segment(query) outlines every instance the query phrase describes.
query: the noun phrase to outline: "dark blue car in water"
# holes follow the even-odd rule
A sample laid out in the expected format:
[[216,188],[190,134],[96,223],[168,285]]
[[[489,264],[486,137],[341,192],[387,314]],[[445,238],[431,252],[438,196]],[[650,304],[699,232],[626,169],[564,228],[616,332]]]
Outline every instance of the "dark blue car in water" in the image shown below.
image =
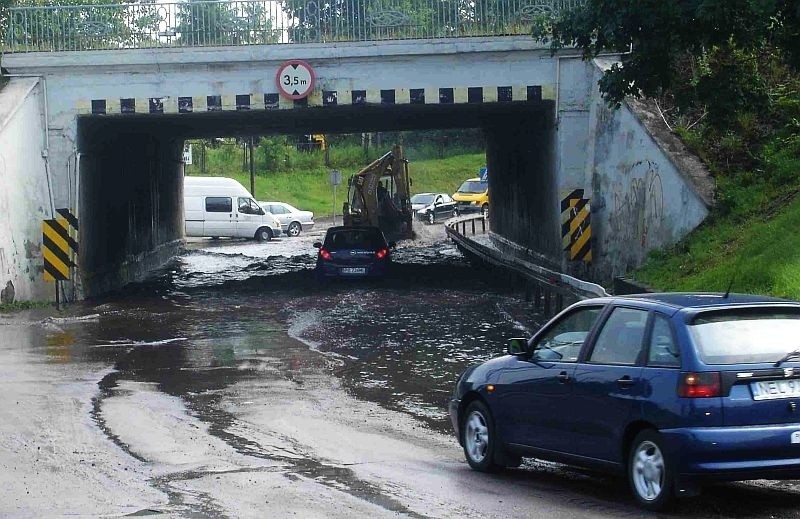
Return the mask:
[[484,472],[519,465],[522,457],[532,457],[626,474],[635,500],[645,508],[658,511],[671,507],[677,496],[695,494],[704,482],[717,480],[800,479],[800,318],[800,304],[768,297],[710,294],[651,294],[636,296],[600,298],[579,302],[552,319],[530,339],[510,339],[507,354],[466,370],[459,380],[450,407],[451,420],[471,468]]
[[395,244],[387,242],[383,233],[378,227],[364,226],[356,227],[332,227],[328,229],[324,241],[313,243],[318,250],[315,272],[318,279],[337,278],[378,278],[386,275],[390,267]]

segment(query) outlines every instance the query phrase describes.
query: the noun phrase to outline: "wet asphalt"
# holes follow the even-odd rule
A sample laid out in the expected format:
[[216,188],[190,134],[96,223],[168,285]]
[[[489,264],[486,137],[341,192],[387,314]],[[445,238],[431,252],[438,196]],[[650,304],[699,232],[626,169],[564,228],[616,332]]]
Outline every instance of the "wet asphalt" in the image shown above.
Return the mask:
[[[377,283],[318,283],[313,280],[314,243],[325,229],[263,243],[229,240],[192,240],[181,257],[151,279],[99,300],[76,304],[61,312],[37,310],[0,317],[0,516],[328,517],[612,517],[645,515],[634,506],[623,480],[544,462],[528,461],[520,468],[492,476],[470,471],[451,432],[445,407],[457,376],[469,365],[500,354],[507,337],[529,335],[543,320],[512,284],[469,265],[445,238],[441,225],[419,227],[418,240],[399,244],[393,277]],[[675,517],[800,517],[800,485],[759,481],[711,486],[699,497],[683,501]]]

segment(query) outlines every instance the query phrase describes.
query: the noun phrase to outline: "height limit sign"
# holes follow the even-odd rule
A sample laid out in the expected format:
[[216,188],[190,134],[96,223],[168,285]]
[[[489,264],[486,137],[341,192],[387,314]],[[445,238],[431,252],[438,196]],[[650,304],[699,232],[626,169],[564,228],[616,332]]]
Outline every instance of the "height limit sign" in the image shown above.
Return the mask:
[[304,99],[313,91],[315,79],[314,71],[308,63],[300,60],[290,60],[281,65],[276,75],[276,83],[280,93],[285,97],[294,100]]

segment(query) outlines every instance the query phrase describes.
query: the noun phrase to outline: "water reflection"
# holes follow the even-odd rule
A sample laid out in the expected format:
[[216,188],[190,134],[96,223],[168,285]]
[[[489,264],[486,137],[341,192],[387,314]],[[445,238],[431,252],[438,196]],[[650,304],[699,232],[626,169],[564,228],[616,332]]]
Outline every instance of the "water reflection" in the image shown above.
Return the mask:
[[[71,308],[73,315],[51,324],[45,343],[49,361],[103,363],[118,371],[106,384],[111,385],[122,378],[157,384],[164,392],[184,396],[225,387],[242,378],[257,377],[301,378],[296,375],[330,366],[353,394],[415,415],[442,429],[447,427],[445,407],[457,376],[469,365],[501,354],[507,337],[529,334],[542,320],[513,288],[499,284],[491,275],[471,268],[450,244],[400,252],[394,277],[379,283],[347,283],[319,285],[310,274],[311,255],[259,258],[216,251],[192,251],[152,280],[125,288],[125,292]],[[309,348],[289,338],[301,339]]]

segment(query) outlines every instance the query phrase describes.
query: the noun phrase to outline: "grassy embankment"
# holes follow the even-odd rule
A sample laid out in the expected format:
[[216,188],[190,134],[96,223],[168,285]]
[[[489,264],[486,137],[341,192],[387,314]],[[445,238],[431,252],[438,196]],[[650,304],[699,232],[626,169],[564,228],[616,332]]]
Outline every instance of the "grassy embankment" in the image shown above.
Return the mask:
[[768,294],[800,300],[800,196],[800,109],[800,80],[794,79],[777,87],[771,94],[772,100],[768,116],[770,125],[756,124],[753,119],[740,121],[738,131],[711,137],[699,130],[678,129],[685,141],[707,163],[718,182],[717,204],[707,221],[674,248],[652,254],[650,260],[632,276],[658,290],[725,291],[733,278],[733,292]]
[[[255,196],[257,200],[287,202],[301,209],[313,211],[317,216],[331,216],[333,207],[333,188],[329,184],[328,173],[331,168],[342,172],[342,184],[337,189],[337,214],[341,214],[341,205],[345,198],[347,190],[347,178],[387,150],[373,150],[366,160],[360,147],[330,148],[330,167],[324,166],[324,153],[319,151],[309,152],[299,152],[288,146],[280,152],[284,155],[278,171],[268,167],[264,154],[256,150],[255,156]],[[408,149],[409,169],[413,184],[410,192],[417,193],[426,191],[453,193],[463,180],[477,175],[479,168],[485,165],[485,154],[474,150],[450,149],[442,159],[428,158],[434,154],[427,150]],[[242,170],[242,152],[240,147],[225,146],[215,149],[206,149],[206,175],[225,176],[235,178],[249,189],[250,183],[249,172]],[[201,175],[200,165],[196,163],[187,167],[187,175]],[[198,157],[198,147],[194,146],[194,157]]]
[[12,303],[0,303],[0,314],[5,313],[9,313],[40,308],[45,308],[54,306],[53,302],[39,301],[19,301]]

